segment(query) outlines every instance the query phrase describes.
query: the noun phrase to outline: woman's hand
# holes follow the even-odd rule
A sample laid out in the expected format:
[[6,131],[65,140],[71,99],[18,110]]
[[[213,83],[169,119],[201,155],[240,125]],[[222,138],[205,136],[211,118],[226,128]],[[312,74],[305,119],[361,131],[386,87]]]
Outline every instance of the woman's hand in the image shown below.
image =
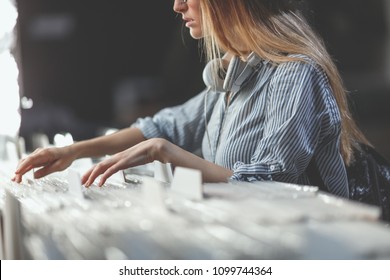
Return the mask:
[[32,153],[28,156],[19,162],[17,170],[15,171],[15,175],[11,180],[15,182],[20,183],[24,174],[35,168],[41,168],[34,172],[34,178],[40,178],[57,171],[61,171],[65,169],[70,166],[72,162],[77,158],[73,155],[71,147],[67,146],[68,147],[54,148],[44,148],[46,149],[38,148]]
[[191,168],[200,170],[202,173],[203,182],[226,182],[229,177],[234,173],[230,170],[203,159],[179,147],[164,139],[158,138],[153,138],[144,141],[128,149],[116,154],[109,158],[101,162],[89,170],[82,178],[82,184],[88,187],[92,184],[99,175],[102,175],[99,184],[97,185],[102,186],[109,177],[120,170],[152,162],[155,160],[165,163],[171,163],[175,166]]
[[118,153],[99,163],[85,173],[82,178],[82,184],[88,187],[92,184],[99,175],[102,175],[98,184],[101,187],[109,177],[120,170],[126,169],[132,167],[149,163],[158,160],[162,162],[170,162],[170,158],[169,155],[175,152],[185,151],[165,139],[157,138],[151,138],[153,139],[146,140],[128,149]]

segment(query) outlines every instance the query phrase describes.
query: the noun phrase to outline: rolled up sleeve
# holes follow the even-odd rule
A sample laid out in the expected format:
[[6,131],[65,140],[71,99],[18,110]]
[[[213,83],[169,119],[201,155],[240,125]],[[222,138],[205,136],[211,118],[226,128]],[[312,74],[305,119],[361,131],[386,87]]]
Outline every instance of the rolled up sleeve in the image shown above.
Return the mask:
[[[205,128],[204,118],[207,117],[204,111],[204,100],[206,91],[203,92],[192,98],[183,104],[176,106],[163,109],[151,117],[140,118],[131,126],[139,128],[146,139],[155,138],[164,138],[189,151],[192,152],[200,150]],[[217,98],[212,96],[208,100],[211,108],[216,99]]]

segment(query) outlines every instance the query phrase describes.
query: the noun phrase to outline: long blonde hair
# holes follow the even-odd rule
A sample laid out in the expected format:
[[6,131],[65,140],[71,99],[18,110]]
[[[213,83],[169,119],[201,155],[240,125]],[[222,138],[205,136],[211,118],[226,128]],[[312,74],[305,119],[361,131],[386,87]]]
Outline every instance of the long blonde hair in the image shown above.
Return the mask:
[[234,55],[243,56],[250,50],[256,53],[263,58],[277,64],[295,59],[287,54],[303,54],[314,60],[326,72],[341,115],[341,153],[346,164],[350,164],[353,159],[353,147],[358,148],[358,143],[370,144],[352,118],[348,105],[347,93],[337,68],[326,49],[322,40],[314,31],[291,3],[293,0],[200,0],[200,6],[202,17],[202,28],[204,35],[204,48],[208,60],[221,57],[221,53],[229,52]]

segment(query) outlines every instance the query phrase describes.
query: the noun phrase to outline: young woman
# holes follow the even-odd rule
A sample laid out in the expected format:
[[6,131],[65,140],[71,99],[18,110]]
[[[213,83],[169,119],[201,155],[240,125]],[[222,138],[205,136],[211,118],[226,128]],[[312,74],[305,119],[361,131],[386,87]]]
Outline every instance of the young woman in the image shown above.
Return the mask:
[[352,151],[355,145],[366,140],[353,121],[347,105],[347,97],[337,70],[321,40],[294,7],[294,0],[175,0],[173,8],[182,18],[194,39],[201,39],[209,62],[205,68],[203,75],[208,88],[182,105],[162,110],[152,117],[140,119],[133,125],[114,134],[80,142],[61,148],[39,149],[21,161],[15,173],[14,181],[21,182],[23,174],[34,168],[42,167],[34,173],[39,178],[53,172],[66,169],[76,158],[114,155],[95,166],[83,176],[82,183],[89,187],[98,176],[102,175],[99,183],[100,187],[109,176],[120,170],[154,161],[169,162],[175,165],[201,170],[204,182],[225,182],[229,180],[251,181],[256,180],[271,180],[301,184],[311,184],[321,182],[323,188],[338,196],[348,197],[349,193],[345,166],[353,160]]

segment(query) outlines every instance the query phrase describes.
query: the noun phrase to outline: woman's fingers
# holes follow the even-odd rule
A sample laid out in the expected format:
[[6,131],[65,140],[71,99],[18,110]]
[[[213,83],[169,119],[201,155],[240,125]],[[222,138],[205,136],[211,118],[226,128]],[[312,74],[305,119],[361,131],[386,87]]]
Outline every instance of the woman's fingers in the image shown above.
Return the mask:
[[21,183],[22,181],[22,179],[23,175],[30,171],[35,167],[31,165],[27,166],[25,166],[22,171],[17,172],[16,170],[14,176],[11,180],[17,183]]
[[120,159],[119,156],[114,156],[101,162],[90,169],[83,175],[82,180],[82,184],[83,184],[87,187],[88,187],[93,184],[97,177],[101,175],[100,182],[99,180],[98,186],[100,187],[105,183],[108,178],[117,172],[123,169],[127,168],[125,159]]
[[88,171],[86,175],[83,176],[83,179],[89,172],[88,178],[85,183],[85,186],[88,187],[93,184],[93,183],[98,176],[106,171],[110,166],[114,164],[114,162],[110,159],[103,161],[96,165],[89,171]]
[[17,174],[23,174],[31,170],[32,168],[39,167],[47,165],[50,161],[52,157],[52,155],[47,152],[43,151],[42,152],[34,153],[29,156],[20,162],[19,166],[15,172]]
[[101,175],[100,181],[97,186],[102,186],[106,181],[112,175],[120,170],[148,163],[161,158],[161,151],[165,150],[165,148],[168,142],[166,140],[158,139],[151,139],[140,143],[101,162],[89,170],[83,175],[82,179],[82,183],[87,187],[93,184],[97,177]]
[[22,175],[16,174],[15,175],[11,180],[17,183],[21,183],[22,179]]
[[62,170],[69,166],[70,164],[69,160],[61,154],[59,148],[45,148],[47,149],[38,148],[32,153],[28,156],[20,161],[16,170],[15,175],[12,179],[12,181],[19,183],[22,181],[22,176],[31,170],[37,168],[41,168],[34,173],[34,178],[40,178],[45,176],[51,173]]
[[100,187],[105,183],[108,178],[123,168],[120,167],[120,163],[118,162],[107,169],[102,175],[98,184],[99,188]]
[[54,162],[49,164],[48,164],[34,172],[34,178],[38,179],[48,175],[54,172],[59,171],[62,169],[60,163],[57,161]]
[[24,173],[29,172],[25,170],[27,170],[27,166],[30,166],[31,168],[31,164],[29,164],[31,160],[30,157],[29,157],[22,159],[18,164],[17,168],[15,172],[15,174]]
[[31,156],[36,154],[42,150],[43,149],[39,148],[35,150],[30,154],[30,155],[20,160],[17,167],[16,174],[26,163],[26,161],[30,161],[31,160]]
[[96,167],[94,166],[91,168],[82,176],[81,181],[82,185],[85,185],[86,187],[86,182],[87,182],[90,176],[90,175],[94,169]]

